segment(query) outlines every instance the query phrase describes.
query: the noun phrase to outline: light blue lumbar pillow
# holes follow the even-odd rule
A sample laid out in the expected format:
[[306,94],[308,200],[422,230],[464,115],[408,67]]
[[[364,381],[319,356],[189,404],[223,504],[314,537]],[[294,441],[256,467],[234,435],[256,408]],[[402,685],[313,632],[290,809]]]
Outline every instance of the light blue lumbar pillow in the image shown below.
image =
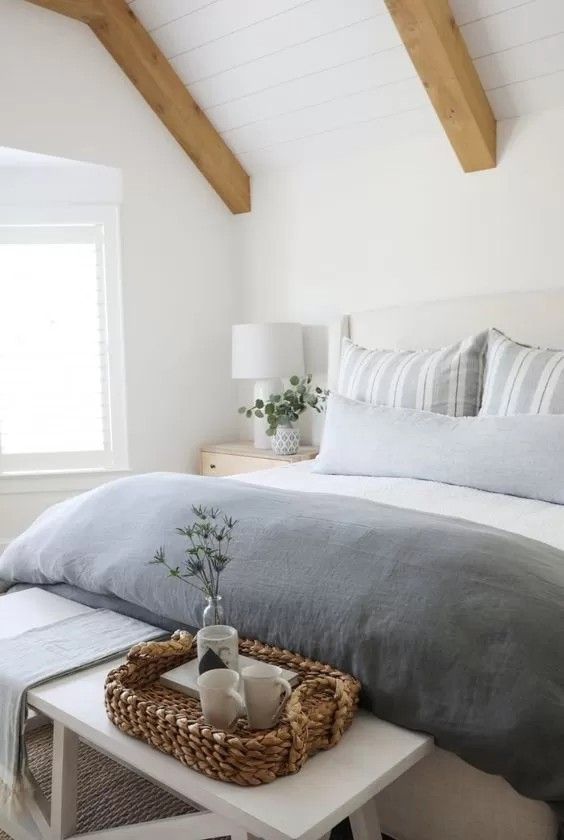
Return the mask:
[[324,433],[320,453],[314,465],[314,472],[330,474],[415,478],[564,504],[564,415],[533,415],[462,417],[456,418],[430,412],[371,405],[333,394],[329,399]]

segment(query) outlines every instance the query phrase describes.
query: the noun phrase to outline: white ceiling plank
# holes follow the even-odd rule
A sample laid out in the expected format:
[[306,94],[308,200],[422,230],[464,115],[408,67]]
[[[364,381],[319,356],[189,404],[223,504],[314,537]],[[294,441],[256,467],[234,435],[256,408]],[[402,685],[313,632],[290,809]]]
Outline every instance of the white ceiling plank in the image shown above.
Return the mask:
[[[374,0],[355,0],[345,3],[341,0],[308,0],[308,2],[282,15],[239,31],[174,59],[172,63],[181,77],[190,85],[202,78],[225,71],[282,50],[287,49],[359,22],[368,20],[373,16]],[[387,13],[380,16],[387,21]]]
[[308,0],[235,0],[216,0],[218,1],[202,9],[159,28],[154,34],[161,48],[167,57],[175,56],[223,38],[253,25],[274,19],[294,9],[307,4]]
[[564,0],[537,0],[531,3],[465,26],[462,32],[471,56],[475,58],[504,50],[564,31]]
[[[390,16],[378,16],[352,25],[245,63],[226,71],[190,84],[190,90],[203,107],[207,108],[272,88],[297,78],[320,72],[394,47],[404,50]],[[190,55],[193,62],[194,77],[205,68],[195,66],[201,57],[198,52]]]
[[340,156],[348,156],[358,150],[383,146],[426,135],[440,135],[442,130],[439,121],[430,105],[426,103],[424,107],[418,110],[369,121],[365,123],[318,134],[310,137],[257,150],[241,155],[241,159],[246,167],[252,174],[284,167],[300,165],[308,161],[330,160]]
[[564,106],[564,71],[550,75],[510,85],[489,92],[488,95],[495,115],[498,120],[521,116],[526,114]]
[[416,77],[406,81],[337,99],[297,112],[228,131],[222,135],[237,155],[260,147],[302,138],[323,131],[329,131],[345,127],[351,124],[359,123],[424,106],[427,101],[426,92]]
[[475,64],[485,89],[489,90],[509,84],[547,75],[564,69],[564,33],[553,36],[475,60]]
[[[131,6],[168,57],[195,99],[252,172],[299,163],[318,157],[351,153],[354,149],[441,130],[382,0],[164,0],[131,0]],[[452,12],[461,30],[498,120],[564,105],[564,0],[450,0]]]
[[453,14],[459,26],[481,19],[490,17],[504,11],[534,2],[534,0],[450,0],[450,6]]
[[210,109],[206,112],[218,130],[224,132],[238,127],[317,105],[328,100],[339,98],[402,80],[415,77],[413,67],[405,50],[397,48],[369,56],[331,69],[299,78],[249,96]]
[[132,0],[129,4],[131,8],[139,18],[145,27],[151,32],[156,28],[206,7],[217,1],[215,0]]

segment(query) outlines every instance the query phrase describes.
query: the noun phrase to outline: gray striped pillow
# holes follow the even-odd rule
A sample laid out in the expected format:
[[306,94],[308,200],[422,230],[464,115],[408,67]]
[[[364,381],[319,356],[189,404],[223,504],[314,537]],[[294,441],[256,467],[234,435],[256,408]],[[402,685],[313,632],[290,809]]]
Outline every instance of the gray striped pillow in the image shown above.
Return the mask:
[[488,338],[483,396],[480,415],[555,414],[564,414],[564,351],[543,349],[515,342],[496,329],[490,329]]
[[477,414],[480,406],[484,355],[488,333],[486,331],[451,346],[436,350],[408,351],[370,350],[357,345],[348,339],[343,339],[338,391],[345,397],[371,404],[431,411],[437,413],[454,416],[473,416]]

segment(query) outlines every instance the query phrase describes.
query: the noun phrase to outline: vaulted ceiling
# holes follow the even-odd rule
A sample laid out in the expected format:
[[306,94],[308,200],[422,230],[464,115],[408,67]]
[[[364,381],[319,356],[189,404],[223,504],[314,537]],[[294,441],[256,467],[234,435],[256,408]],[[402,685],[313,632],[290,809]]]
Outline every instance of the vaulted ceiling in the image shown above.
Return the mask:
[[[192,94],[247,171],[254,172],[327,156],[381,143],[394,143],[405,137],[442,130],[383,0],[131,0],[130,5]],[[498,120],[564,104],[564,0],[451,0],[450,5]]]

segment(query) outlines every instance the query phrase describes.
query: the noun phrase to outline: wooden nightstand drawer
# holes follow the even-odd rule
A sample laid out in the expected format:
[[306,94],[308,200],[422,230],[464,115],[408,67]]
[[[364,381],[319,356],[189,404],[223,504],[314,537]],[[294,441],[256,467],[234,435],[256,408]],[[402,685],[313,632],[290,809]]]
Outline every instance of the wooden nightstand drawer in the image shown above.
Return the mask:
[[213,453],[202,451],[201,455],[202,469],[202,475],[209,476],[227,476],[260,470],[274,467],[278,465],[277,462],[269,459],[219,453]]
[[227,476],[274,468],[285,464],[298,462],[314,458],[317,454],[317,449],[310,446],[301,446],[299,452],[291,456],[278,456],[268,449],[255,449],[251,443],[240,442],[222,444],[209,444],[202,447],[201,452],[201,474],[205,476]]

